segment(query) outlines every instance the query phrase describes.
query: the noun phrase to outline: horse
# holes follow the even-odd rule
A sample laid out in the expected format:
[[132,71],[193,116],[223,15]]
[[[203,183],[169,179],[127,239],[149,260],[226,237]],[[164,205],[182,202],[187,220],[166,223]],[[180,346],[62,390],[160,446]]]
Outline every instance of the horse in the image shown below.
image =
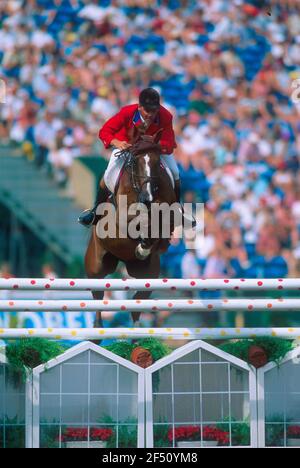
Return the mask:
[[[160,272],[160,255],[166,251],[170,244],[170,238],[144,236],[137,239],[132,237],[127,233],[126,237],[120,235],[120,223],[118,222],[121,208],[121,196],[127,196],[127,207],[135,203],[143,203],[147,208],[147,213],[149,217],[153,203],[166,203],[170,206],[177,201],[171,179],[161,162],[161,151],[158,143],[160,134],[152,136],[140,135],[129,150],[120,151],[118,157],[123,158],[124,162],[123,168],[113,197],[110,198],[110,203],[114,202],[116,210],[115,224],[117,236],[101,238],[97,235],[97,226],[93,226],[85,257],[85,268],[88,278],[97,279],[102,279],[116,271],[119,261],[123,261],[130,277],[142,279],[159,278]],[[133,299],[148,299],[151,295],[151,291],[137,291]],[[103,324],[100,309],[96,313],[95,328],[102,328]],[[94,300],[102,300],[104,296],[104,291],[92,291]],[[132,312],[132,319],[135,326],[139,326],[140,312]],[[170,230],[171,236],[176,224],[172,216]]]

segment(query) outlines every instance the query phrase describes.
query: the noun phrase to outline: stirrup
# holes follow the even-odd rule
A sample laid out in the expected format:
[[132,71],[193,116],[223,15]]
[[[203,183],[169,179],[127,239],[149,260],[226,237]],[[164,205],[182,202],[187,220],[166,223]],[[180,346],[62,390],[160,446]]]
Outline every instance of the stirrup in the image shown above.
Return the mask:
[[185,222],[183,221],[187,220],[189,224],[190,224],[192,229],[193,229],[197,226],[197,222],[194,216],[192,215],[188,215],[184,210],[182,205],[181,204],[181,209],[182,221],[183,227],[185,224]]
[[78,221],[80,224],[86,227],[88,227],[92,226],[95,220],[96,216],[96,214],[94,210],[91,210],[87,209],[79,216]]
[[191,223],[191,228],[193,229],[197,226],[197,222],[195,218],[194,217],[194,216],[191,217],[187,216],[184,212],[182,216],[183,224],[184,225],[185,223],[184,222],[185,218],[189,223],[190,225]]

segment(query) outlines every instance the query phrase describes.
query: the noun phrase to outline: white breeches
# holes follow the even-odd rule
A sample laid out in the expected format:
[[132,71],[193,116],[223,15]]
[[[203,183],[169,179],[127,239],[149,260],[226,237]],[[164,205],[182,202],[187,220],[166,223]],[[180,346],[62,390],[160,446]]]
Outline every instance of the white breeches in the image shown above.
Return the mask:
[[[119,175],[124,163],[123,159],[117,157],[114,155],[120,151],[118,149],[114,149],[110,158],[109,163],[104,175],[104,181],[108,189],[112,192],[114,192],[115,188]],[[162,155],[161,158],[162,163],[170,170],[173,176],[175,181],[180,179],[178,166],[175,159],[173,155]]]
[[173,176],[175,181],[180,179],[179,169],[176,161],[173,155],[162,155],[161,158],[162,162],[169,168]]

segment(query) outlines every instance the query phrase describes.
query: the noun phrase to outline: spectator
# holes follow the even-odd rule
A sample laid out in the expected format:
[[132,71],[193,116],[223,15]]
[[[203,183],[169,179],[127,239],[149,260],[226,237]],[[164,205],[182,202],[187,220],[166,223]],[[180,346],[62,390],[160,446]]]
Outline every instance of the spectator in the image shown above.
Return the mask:
[[13,272],[12,274],[11,269],[9,263],[4,262],[1,264],[0,271],[0,278],[9,279],[14,277]]
[[43,278],[50,279],[54,278],[53,279],[57,278],[57,275],[54,270],[52,265],[48,263],[47,263],[43,265],[42,272]]

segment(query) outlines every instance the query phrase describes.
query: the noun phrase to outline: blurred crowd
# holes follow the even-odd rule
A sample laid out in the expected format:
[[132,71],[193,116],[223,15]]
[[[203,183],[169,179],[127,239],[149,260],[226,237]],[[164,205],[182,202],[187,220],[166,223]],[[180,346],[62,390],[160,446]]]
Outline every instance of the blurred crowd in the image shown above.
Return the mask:
[[[0,264],[0,278],[9,279],[15,278],[16,276],[12,270],[11,265],[7,262],[3,262],[1,263]],[[58,276],[52,264],[50,263],[45,263],[42,265],[41,272],[41,277],[44,278],[57,278]]]
[[140,90],[150,85],[161,91],[164,105],[173,113],[177,145],[176,155],[180,168],[185,200],[205,203],[205,244],[194,251],[187,250],[183,241],[174,240],[162,263],[164,274],[173,277],[258,277],[300,276],[300,105],[292,102],[292,82],[300,77],[300,0],[275,0],[268,2],[253,0],[33,0],[0,2],[0,76],[7,84],[6,104],[0,107],[0,139],[22,145],[25,153],[37,166],[50,172],[60,184],[65,182],[74,157],[94,154],[109,156],[96,138],[101,125],[122,106],[136,101]]

